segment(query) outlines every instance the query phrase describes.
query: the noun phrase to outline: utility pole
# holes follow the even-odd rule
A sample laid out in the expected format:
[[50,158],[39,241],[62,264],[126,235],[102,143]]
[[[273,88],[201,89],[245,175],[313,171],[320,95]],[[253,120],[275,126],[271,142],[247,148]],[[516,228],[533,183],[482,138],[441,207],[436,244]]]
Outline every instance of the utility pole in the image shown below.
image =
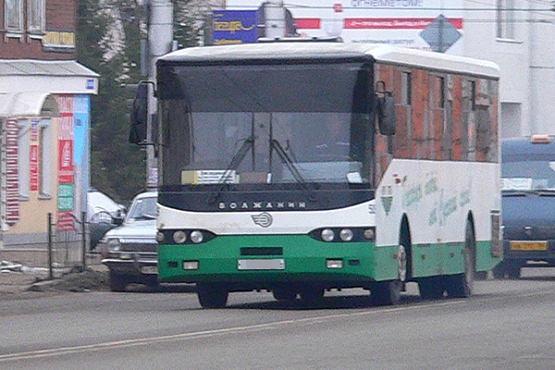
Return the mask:
[[282,38],[286,35],[285,29],[286,25],[285,16],[285,8],[282,0],[276,1],[270,1],[266,3],[264,8],[265,12],[265,16],[266,38]]
[[[172,51],[173,39],[173,5],[171,0],[147,0],[148,12],[148,66],[147,75],[148,81],[156,82],[156,62],[158,58]],[[147,130],[147,142],[152,143],[155,138],[155,134],[154,130],[157,130],[157,100],[154,96],[154,86],[148,83],[148,107]],[[147,189],[156,188],[158,183],[158,165],[154,146],[150,145],[146,146],[147,154],[147,167],[146,171],[147,183]]]

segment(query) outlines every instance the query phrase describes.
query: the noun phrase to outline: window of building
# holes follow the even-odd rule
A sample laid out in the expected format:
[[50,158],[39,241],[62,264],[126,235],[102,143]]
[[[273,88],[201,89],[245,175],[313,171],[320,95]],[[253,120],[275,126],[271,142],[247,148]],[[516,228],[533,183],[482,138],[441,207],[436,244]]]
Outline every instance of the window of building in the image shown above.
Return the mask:
[[27,0],[27,15],[28,31],[31,33],[39,34],[44,32],[45,28],[45,0]]
[[470,81],[470,106],[472,111],[475,111],[476,109],[476,82],[474,81]]
[[515,7],[515,0],[497,0],[497,37],[507,39],[515,39],[515,29],[516,21],[515,14],[516,16]]
[[412,103],[412,86],[411,73],[409,72],[403,72],[402,75],[402,91],[404,92],[402,98],[403,100],[402,104],[405,105],[411,105]]
[[23,32],[23,13],[22,0],[5,0],[5,7],[4,11],[5,17],[5,27],[8,32]]
[[39,125],[39,197],[42,199],[50,199],[52,195],[52,174],[55,173],[55,168],[52,135],[51,121],[48,119],[42,119]]
[[433,93],[433,99],[434,101],[433,106],[436,108],[445,108],[445,101],[446,97],[445,90],[445,79],[444,77],[436,76],[433,81],[432,91]]
[[20,120],[18,123],[18,166],[19,188],[20,200],[29,200],[30,182],[30,125],[28,120]]

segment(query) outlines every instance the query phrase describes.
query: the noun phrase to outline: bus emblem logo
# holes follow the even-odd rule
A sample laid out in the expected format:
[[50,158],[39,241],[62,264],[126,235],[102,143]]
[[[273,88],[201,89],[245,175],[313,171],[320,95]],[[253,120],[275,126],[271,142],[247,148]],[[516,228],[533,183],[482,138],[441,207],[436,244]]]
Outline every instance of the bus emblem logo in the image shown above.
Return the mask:
[[255,224],[265,228],[269,227],[272,224],[273,220],[272,216],[268,213],[265,212],[258,215],[253,215],[251,216]]
[[382,196],[381,198],[382,202],[386,215],[388,215],[391,209],[393,197],[391,196]]

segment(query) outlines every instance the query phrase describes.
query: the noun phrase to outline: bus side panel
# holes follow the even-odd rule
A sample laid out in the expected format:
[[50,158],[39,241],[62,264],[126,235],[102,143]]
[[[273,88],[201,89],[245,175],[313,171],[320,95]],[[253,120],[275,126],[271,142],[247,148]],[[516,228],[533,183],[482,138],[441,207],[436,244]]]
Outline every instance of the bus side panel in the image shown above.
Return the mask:
[[466,223],[470,219],[473,223],[477,243],[476,254],[476,271],[491,270],[500,260],[492,255],[492,214],[498,214],[501,210],[498,119],[498,81],[474,76],[460,76],[439,71],[431,71],[415,67],[375,63],[375,80],[384,82],[387,90],[392,91],[396,104],[397,132],[392,138],[376,133],[376,154],[375,179],[377,186],[376,201],[377,249],[399,245],[401,224],[404,217],[408,220],[412,245],[412,277],[417,277],[462,273],[464,269],[464,247]]
[[376,193],[376,240],[377,250],[386,246],[395,246],[399,244],[401,223],[404,215],[409,223],[412,246],[413,278],[464,272],[464,247],[466,223],[471,215],[477,242],[477,270],[482,271],[491,269],[499,260],[491,255],[491,242],[492,230],[491,213],[500,209],[498,190],[498,164],[490,163],[403,160],[395,158],[389,166]]

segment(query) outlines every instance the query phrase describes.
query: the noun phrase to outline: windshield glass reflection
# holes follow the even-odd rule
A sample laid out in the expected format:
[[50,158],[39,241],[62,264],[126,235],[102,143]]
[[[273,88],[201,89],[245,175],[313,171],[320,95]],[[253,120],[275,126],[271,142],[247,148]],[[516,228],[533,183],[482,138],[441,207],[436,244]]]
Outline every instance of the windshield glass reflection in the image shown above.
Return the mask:
[[157,197],[148,197],[135,200],[127,216],[126,221],[152,220],[157,218]]

